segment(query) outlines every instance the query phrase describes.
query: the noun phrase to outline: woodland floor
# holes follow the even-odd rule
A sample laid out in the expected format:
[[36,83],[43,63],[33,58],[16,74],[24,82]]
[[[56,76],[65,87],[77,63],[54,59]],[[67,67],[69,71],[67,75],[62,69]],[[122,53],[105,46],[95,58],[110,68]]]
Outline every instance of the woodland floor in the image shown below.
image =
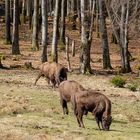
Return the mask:
[[[139,50],[140,39],[134,40],[135,39],[130,40],[130,44],[129,49],[134,59],[131,63],[133,73],[125,74],[120,74],[126,79],[128,84],[133,82],[138,84],[137,92],[133,92],[128,89],[126,84],[125,88],[115,88],[109,81],[118,73],[120,66],[120,58],[118,45],[111,44],[109,40],[111,59],[113,70],[102,70],[102,51],[100,45],[100,39],[94,36],[91,51],[91,58],[92,60],[91,65],[95,75],[86,75],[78,74],[77,70],[79,63],[80,37],[78,30],[74,31],[67,30],[67,35],[76,42],[76,57],[70,57],[72,69],[75,71],[68,73],[68,80],[76,80],[86,88],[90,88],[99,90],[112,100],[112,111],[113,121],[111,126],[111,130],[107,132],[103,131],[99,131],[93,116],[89,112],[88,116],[84,116],[85,129],[78,128],[77,122],[69,103],[70,114],[65,117],[62,113],[62,109],[60,105],[58,89],[52,89],[47,86],[46,80],[41,77],[36,86],[33,85],[38,73],[38,66],[41,64],[40,59],[41,51],[33,51],[31,47],[31,31],[27,30],[29,26],[20,27],[20,45],[21,55],[15,56],[11,56],[11,46],[4,43],[4,24],[0,23],[0,52],[3,57],[2,63],[6,69],[0,69],[0,140],[56,140],[90,140],[94,139],[99,140],[139,140],[140,138],[140,77],[137,77],[137,68],[139,61],[140,48]],[[64,51],[59,51],[59,62],[66,66],[67,64]],[[31,62],[34,69],[26,69],[24,65],[25,62]],[[49,41],[51,41],[52,32],[50,27],[49,32]],[[51,44],[48,47],[48,53],[50,53]],[[19,65],[19,68],[13,68],[11,67]],[[50,26],[52,26],[51,21]]]

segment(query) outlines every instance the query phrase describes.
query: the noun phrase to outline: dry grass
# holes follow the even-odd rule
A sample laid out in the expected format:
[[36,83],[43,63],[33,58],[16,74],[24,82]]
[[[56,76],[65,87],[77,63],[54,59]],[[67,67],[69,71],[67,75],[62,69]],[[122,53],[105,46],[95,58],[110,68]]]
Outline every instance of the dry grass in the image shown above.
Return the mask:
[[14,70],[2,70],[0,73],[0,79],[1,83],[0,88],[0,132],[1,130],[0,138],[3,140],[23,140],[27,139],[32,140],[32,139],[49,140],[58,139],[62,140],[66,139],[71,140],[76,139],[80,140],[99,139],[109,140],[126,139],[140,139],[139,129],[140,121],[139,117],[140,113],[139,109],[140,107],[140,92],[138,91],[134,93],[125,88],[115,88],[111,85],[109,81],[112,76],[88,76],[72,74],[69,74],[69,78],[74,80],[77,76],[76,80],[85,87],[88,88],[97,89],[108,96],[111,100],[113,105],[112,110],[113,122],[111,126],[111,131],[107,132],[99,131],[96,123],[95,122],[94,117],[90,114],[84,117],[84,121],[86,128],[81,130],[78,126],[70,104],[69,105],[70,113],[67,117],[62,115],[62,111],[59,100],[59,94],[57,90],[49,89],[45,80],[42,78],[38,81],[37,86],[33,86],[34,81],[36,77],[37,73],[36,71]]

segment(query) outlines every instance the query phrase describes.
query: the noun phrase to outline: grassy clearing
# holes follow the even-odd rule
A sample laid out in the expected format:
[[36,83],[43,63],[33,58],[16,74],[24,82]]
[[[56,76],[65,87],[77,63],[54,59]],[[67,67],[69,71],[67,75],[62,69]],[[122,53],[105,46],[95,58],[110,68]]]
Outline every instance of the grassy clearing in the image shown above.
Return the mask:
[[[91,87],[91,89],[95,87],[99,89],[110,98],[112,102],[112,110],[113,122],[111,126],[111,131],[107,132],[103,131],[99,131],[96,123],[93,116],[90,113],[86,116],[84,116],[84,121],[86,128],[82,129],[78,127],[76,119],[71,108],[71,106],[69,103],[69,108],[70,114],[65,116],[62,115],[62,110],[60,104],[58,91],[50,89],[46,86],[46,82],[44,79],[40,79],[36,87],[32,85],[36,76],[33,72],[27,75],[19,73],[15,74],[10,74],[6,76],[5,71],[0,74],[0,81],[2,81],[0,87],[0,129],[1,133],[0,135],[1,139],[8,139],[10,135],[14,140],[27,139],[65,139],[72,140],[70,139],[86,140],[90,140],[94,139],[99,140],[103,139],[106,140],[136,140],[140,139],[140,110],[139,112],[140,105],[139,98],[140,93],[138,92],[132,93],[126,89],[121,89],[112,87],[109,84],[110,77],[104,79],[100,77],[96,76],[85,76],[79,75],[77,81],[78,81],[87,88]],[[69,75],[69,79],[74,79],[75,74]],[[5,81],[10,81],[8,83]],[[114,91],[112,94],[112,90]]]

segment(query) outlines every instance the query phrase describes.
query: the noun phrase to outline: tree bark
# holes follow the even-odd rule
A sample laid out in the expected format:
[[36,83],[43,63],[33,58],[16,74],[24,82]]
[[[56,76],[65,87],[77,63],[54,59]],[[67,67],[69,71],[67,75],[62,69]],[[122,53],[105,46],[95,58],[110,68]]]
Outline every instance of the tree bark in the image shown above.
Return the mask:
[[60,40],[64,45],[65,43],[65,23],[66,9],[66,0],[62,0],[61,5],[61,18],[60,31]]
[[58,62],[58,54],[57,50],[58,38],[58,33],[57,29],[58,31],[59,19],[59,8],[62,8],[58,6],[61,4],[61,0],[56,0],[55,5],[54,19],[53,24],[53,31],[52,46],[52,52],[51,53],[52,57],[52,61],[54,62]]
[[18,0],[14,0],[14,5],[13,20],[13,33],[12,48],[12,54],[15,55],[20,54],[19,45],[19,1]]
[[80,62],[80,72],[84,74],[89,73],[93,73],[91,72],[90,61],[90,54],[91,40],[88,40],[89,34],[89,28],[88,23],[90,22],[86,19],[88,19],[87,15],[85,11],[85,1],[83,0],[81,0],[81,28],[82,26],[81,31],[81,47]]
[[33,5],[33,1],[29,0],[27,0],[27,15],[29,23],[29,29],[31,29],[32,25],[32,11]]
[[35,50],[39,50],[38,37],[38,26],[39,12],[39,0],[34,0],[34,8],[33,21],[33,28],[32,41],[32,48]]
[[69,54],[69,39],[70,38],[66,37],[66,58],[68,67],[68,71],[71,71],[70,59]]
[[75,42],[76,41],[72,40],[72,57],[75,57]]
[[121,47],[121,56],[122,68],[122,72],[126,73],[131,72],[130,61],[129,61],[128,46],[128,23],[129,7],[129,0],[126,4],[125,6],[125,3],[122,3],[122,9],[121,18],[120,35],[121,45],[120,43]]
[[5,0],[5,19],[6,25],[5,34],[5,38],[6,44],[11,44],[12,43],[11,38],[11,25],[10,12],[10,0]]
[[46,0],[42,0],[41,6],[42,12],[42,52],[41,59],[42,63],[47,61],[47,44],[48,36],[47,38],[48,28],[48,14],[47,13],[48,9],[47,5],[48,7],[47,2]]
[[111,66],[110,59],[109,50],[108,41],[108,37],[106,23],[106,12],[104,0],[99,0],[99,11],[100,25],[101,40],[102,46],[101,44],[103,51],[103,68],[105,69],[109,69],[113,68]]
[[22,23],[24,23],[25,25],[26,21],[26,6],[25,8],[26,4],[26,0],[23,0],[22,3],[22,21],[21,19]]
[[95,28],[96,32],[96,37],[99,38],[100,37],[99,32],[99,2],[100,1],[96,0],[96,30]]

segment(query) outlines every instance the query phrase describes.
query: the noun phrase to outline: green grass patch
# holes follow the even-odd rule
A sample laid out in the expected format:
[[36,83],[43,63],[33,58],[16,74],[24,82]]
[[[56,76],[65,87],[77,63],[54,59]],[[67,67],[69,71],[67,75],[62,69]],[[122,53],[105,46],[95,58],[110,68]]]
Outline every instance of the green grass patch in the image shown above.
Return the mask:
[[116,76],[112,78],[110,82],[116,87],[118,87],[123,88],[126,83],[126,81],[123,77],[119,76]]

